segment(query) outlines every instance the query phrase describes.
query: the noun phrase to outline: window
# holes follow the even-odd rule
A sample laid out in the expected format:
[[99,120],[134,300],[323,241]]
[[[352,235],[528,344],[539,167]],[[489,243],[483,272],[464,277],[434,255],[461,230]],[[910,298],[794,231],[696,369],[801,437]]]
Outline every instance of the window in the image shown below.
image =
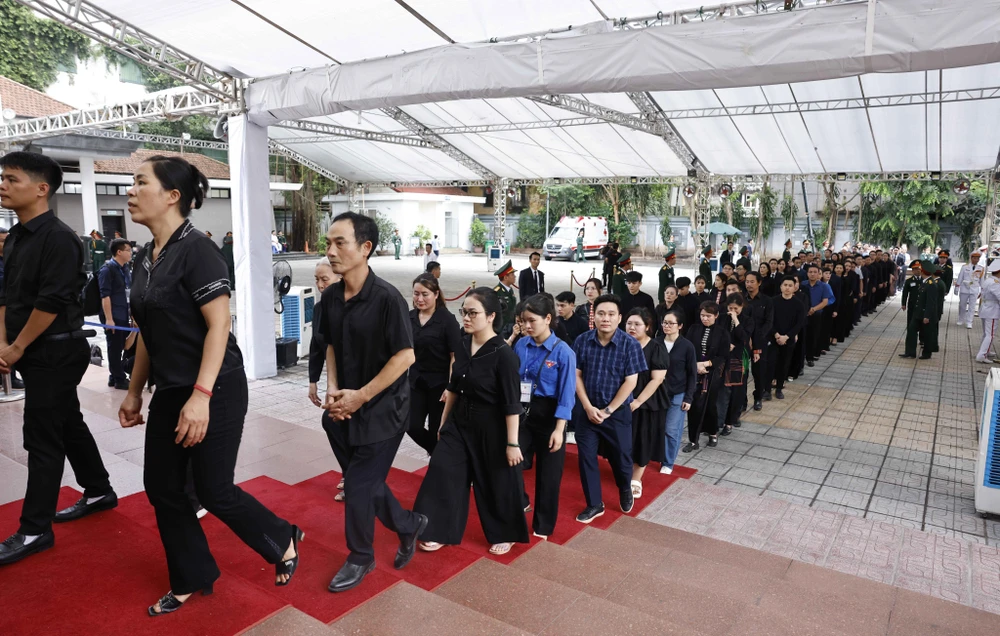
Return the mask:
[[137,62],[130,59],[124,59],[119,68],[119,81],[132,84],[145,85],[142,69]]
[[231,190],[228,188],[212,188],[209,192],[209,198],[224,199],[231,199]]
[[128,196],[128,191],[130,187],[131,186],[123,185],[119,185],[117,189],[118,189],[118,195],[121,196]]
[[64,194],[82,194],[82,185],[79,183],[64,183],[62,190]]

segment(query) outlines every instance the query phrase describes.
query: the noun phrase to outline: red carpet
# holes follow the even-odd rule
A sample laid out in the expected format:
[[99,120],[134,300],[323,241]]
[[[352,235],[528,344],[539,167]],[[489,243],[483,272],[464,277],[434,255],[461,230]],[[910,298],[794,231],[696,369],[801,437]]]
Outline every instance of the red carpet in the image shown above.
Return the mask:
[[[152,508],[142,493],[123,498],[115,511],[94,515],[78,522],[56,526],[56,547],[0,571],[0,634],[89,634],[118,635],[194,634],[231,635],[257,623],[289,604],[325,622],[330,622],[402,579],[431,591],[483,556],[508,564],[538,542],[537,538],[501,557],[490,556],[473,502],[463,544],[431,554],[419,552],[407,568],[398,572],[391,567],[399,539],[376,521],[376,569],[359,588],[345,594],[331,595],[325,588],[346,557],[342,505],[332,500],[340,474],[330,472],[292,487],[263,476],[240,485],[281,516],[300,526],[308,535],[301,547],[302,563],[291,586],[280,588],[273,586],[273,568],[247,547],[223,524],[209,514],[202,523],[222,574],[211,597],[196,596],[178,613],[153,619],[146,616],[146,608],[169,589],[165,563]],[[586,527],[573,519],[585,505],[580,485],[575,446],[568,446],[557,527],[550,540],[563,544]],[[656,464],[644,476],[644,493],[630,514],[636,515],[677,479],[690,477],[695,471],[678,466],[672,476],[660,475]],[[392,469],[388,484],[404,506],[412,506],[424,472],[411,473]],[[601,460],[603,491],[607,512],[591,525],[604,529],[622,515],[609,465]],[[0,506],[0,528],[17,528],[20,501]],[[59,506],[69,505],[80,496],[75,490],[63,488]],[[534,471],[524,472],[528,496],[534,497]]]

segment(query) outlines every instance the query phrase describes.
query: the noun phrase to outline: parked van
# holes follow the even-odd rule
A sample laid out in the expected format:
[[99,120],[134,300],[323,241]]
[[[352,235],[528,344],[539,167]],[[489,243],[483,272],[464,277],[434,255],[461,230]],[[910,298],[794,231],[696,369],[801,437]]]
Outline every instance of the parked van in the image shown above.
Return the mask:
[[544,257],[546,261],[555,258],[574,258],[577,246],[577,237],[580,229],[584,229],[584,258],[596,257],[600,256],[600,250],[608,243],[608,234],[606,218],[583,216],[575,217],[563,216],[544,243]]

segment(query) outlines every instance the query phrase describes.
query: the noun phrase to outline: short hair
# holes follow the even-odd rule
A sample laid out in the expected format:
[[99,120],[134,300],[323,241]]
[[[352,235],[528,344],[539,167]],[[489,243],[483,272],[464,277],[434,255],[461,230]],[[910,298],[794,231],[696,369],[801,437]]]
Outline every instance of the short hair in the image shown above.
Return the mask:
[[127,240],[122,238],[118,238],[111,241],[109,248],[109,253],[113,256],[123,249],[128,249],[131,253],[131,244]]
[[543,317],[548,316],[554,320],[556,316],[556,313],[553,301],[550,295],[544,294],[536,294],[520,302],[518,311],[518,315],[527,312]]
[[354,231],[356,243],[360,246],[367,242],[371,242],[372,246],[367,258],[376,252],[379,238],[378,233],[378,228],[375,220],[370,217],[354,212],[345,212],[336,216],[332,221],[331,226],[340,221],[349,221],[352,225]]
[[678,277],[675,282],[678,289],[691,286],[691,279],[687,277]]
[[183,158],[176,156],[155,155],[148,158],[144,163],[152,163],[153,173],[163,189],[168,191],[177,190],[180,196],[178,203],[179,211],[183,217],[188,217],[193,209],[200,208],[209,190],[208,178],[196,167]]
[[732,263],[727,262],[722,265],[722,268],[728,267],[731,269],[735,269]]
[[603,294],[594,300],[594,308],[595,312],[600,304],[610,303],[615,305],[618,312],[621,313],[621,300],[616,294]]
[[537,256],[540,258],[541,258],[541,256],[539,252],[535,251],[529,255],[529,260]]
[[799,281],[797,277],[789,274],[790,275],[786,275],[781,279],[781,283],[787,282],[798,283]]
[[446,307],[446,303],[442,293],[437,279],[426,273],[422,273],[415,278],[412,283],[412,286],[419,284],[427,289],[436,295],[435,305],[435,309]]
[[734,293],[728,295],[725,300],[726,305],[736,305],[740,307],[744,307],[744,299],[742,295],[738,293]]
[[645,327],[647,336],[650,336],[655,333],[654,317],[647,308],[641,307],[636,307],[631,310],[626,318],[626,322],[629,317],[636,316],[640,317]]
[[441,267],[440,263],[436,261],[429,261],[425,269],[425,273],[431,273],[433,270]]
[[625,274],[625,279],[627,283],[641,282],[643,277],[641,273],[637,271],[633,270]]
[[324,256],[316,261],[315,268],[324,267],[328,267],[332,269],[332,265],[327,257]]
[[58,163],[50,157],[34,152],[15,151],[0,157],[0,168],[20,169],[34,181],[43,181],[49,185],[48,199],[52,197],[62,184],[62,170]]
[[821,269],[818,265],[814,263],[810,263],[805,268],[807,272],[811,269],[815,269],[819,270]]
[[[763,280],[763,276],[759,272],[755,271],[751,271],[746,274],[746,278],[749,279],[752,275],[759,284]],[[761,265],[767,265],[767,263],[761,263]],[[770,272],[770,267],[769,270]]]
[[700,304],[699,308],[699,312],[703,311],[710,314],[717,316],[720,312],[720,307],[716,302],[712,301],[705,301]]
[[565,291],[560,293],[555,297],[556,301],[564,303],[575,304],[576,296],[573,292],[569,291]]

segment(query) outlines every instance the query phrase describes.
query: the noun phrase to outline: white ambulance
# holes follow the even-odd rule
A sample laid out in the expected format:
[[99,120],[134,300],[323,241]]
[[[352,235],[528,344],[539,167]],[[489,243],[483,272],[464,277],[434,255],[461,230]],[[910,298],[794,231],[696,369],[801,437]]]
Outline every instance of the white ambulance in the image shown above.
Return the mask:
[[577,247],[577,238],[580,230],[584,229],[584,258],[598,257],[600,251],[608,242],[608,232],[606,219],[602,217],[579,216],[577,217],[563,216],[559,221],[544,243],[544,256],[546,261],[555,258],[575,258]]

